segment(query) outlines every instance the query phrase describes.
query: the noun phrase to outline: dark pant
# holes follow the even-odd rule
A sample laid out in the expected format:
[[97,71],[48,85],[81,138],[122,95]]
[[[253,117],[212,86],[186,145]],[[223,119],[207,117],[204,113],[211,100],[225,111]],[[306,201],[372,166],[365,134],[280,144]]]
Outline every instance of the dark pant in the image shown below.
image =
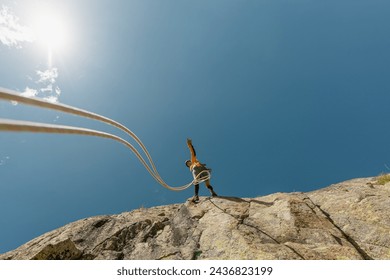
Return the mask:
[[[212,196],[216,196],[216,194],[213,189],[213,188],[210,184],[210,180],[206,180],[205,182],[206,186],[209,190]],[[198,196],[199,190],[199,184],[196,184],[195,187],[195,196]]]

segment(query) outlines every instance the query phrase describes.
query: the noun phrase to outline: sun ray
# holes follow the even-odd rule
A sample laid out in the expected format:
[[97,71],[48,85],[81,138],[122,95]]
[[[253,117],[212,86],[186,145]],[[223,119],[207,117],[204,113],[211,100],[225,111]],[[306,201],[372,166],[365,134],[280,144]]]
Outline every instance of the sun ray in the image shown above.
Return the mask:
[[53,58],[54,54],[57,54],[66,50],[69,45],[69,30],[67,24],[67,22],[61,15],[50,10],[46,10],[42,9],[35,17],[33,26],[36,41],[43,47],[47,49],[47,63],[49,68],[53,66]]

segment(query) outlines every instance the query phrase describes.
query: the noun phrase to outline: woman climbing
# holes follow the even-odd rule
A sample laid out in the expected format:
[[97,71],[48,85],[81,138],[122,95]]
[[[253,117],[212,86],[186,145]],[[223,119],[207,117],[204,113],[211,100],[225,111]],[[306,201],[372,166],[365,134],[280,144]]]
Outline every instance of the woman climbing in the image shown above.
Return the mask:
[[199,187],[199,183],[204,182],[205,182],[206,186],[209,190],[211,194],[214,197],[218,195],[214,192],[212,185],[211,187],[210,182],[210,177],[211,169],[207,168],[206,164],[202,164],[196,157],[196,153],[194,148],[192,144],[192,140],[191,139],[187,139],[187,144],[190,150],[191,156],[191,160],[187,160],[185,163],[192,173],[194,178],[195,194],[193,198],[192,199],[193,203],[199,201],[199,195],[198,197]]

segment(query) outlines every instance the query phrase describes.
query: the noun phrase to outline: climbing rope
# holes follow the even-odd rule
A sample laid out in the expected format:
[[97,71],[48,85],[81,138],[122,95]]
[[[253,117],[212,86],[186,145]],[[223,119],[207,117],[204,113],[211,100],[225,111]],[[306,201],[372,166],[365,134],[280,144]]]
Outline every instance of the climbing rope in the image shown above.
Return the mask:
[[[195,185],[203,182],[210,179],[211,178],[211,174],[210,170],[204,170],[199,173],[199,174],[195,176],[194,181],[193,179],[192,184],[194,184]],[[203,174],[205,175],[202,175]]]
[[20,103],[54,110],[72,114],[96,120],[113,126],[127,133],[139,145],[146,156],[149,163],[149,165],[135,147],[127,141],[115,135],[100,131],[79,127],[59,125],[55,125],[43,123],[32,122],[4,119],[0,119],[0,131],[11,131],[24,132],[47,133],[72,134],[87,135],[108,138],[122,143],[134,153],[150,174],[159,184],[168,189],[174,191],[181,191],[187,189],[192,185],[210,179],[211,175],[208,170],[206,176],[202,175],[202,172],[195,177],[192,182],[182,186],[176,187],[169,186],[160,176],[156,168],[151,156],[142,141],[129,129],[125,126],[113,120],[95,113],[67,105],[58,103],[53,103],[37,98],[21,96],[19,93],[5,89],[0,89],[0,99],[11,101],[15,101]]

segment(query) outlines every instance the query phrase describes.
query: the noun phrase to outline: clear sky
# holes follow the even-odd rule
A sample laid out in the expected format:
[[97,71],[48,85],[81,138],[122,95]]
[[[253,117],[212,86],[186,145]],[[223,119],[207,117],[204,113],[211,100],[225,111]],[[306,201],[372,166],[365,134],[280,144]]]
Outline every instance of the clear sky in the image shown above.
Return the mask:
[[[149,149],[164,180],[171,185],[177,186],[190,182],[192,178],[184,163],[189,156],[185,138],[191,137],[200,159],[213,169],[212,185],[218,194],[224,196],[253,197],[278,192],[309,191],[352,178],[374,176],[387,171],[390,164],[389,138],[390,66],[390,2],[378,0],[314,1],[261,0],[251,1],[210,0],[194,1],[131,1],[93,0],[34,1],[2,0],[0,6],[0,87],[86,109],[119,121],[135,132]],[[85,136],[0,132],[0,253],[13,249],[39,235],[73,221],[95,215],[119,213],[137,208],[183,202],[193,195],[193,188],[180,192],[167,191],[155,181],[126,147],[111,140]],[[126,137],[123,133],[104,124],[57,112],[0,101],[0,118],[7,118],[79,126],[102,130]],[[202,185],[199,194],[208,195],[207,189]]]

